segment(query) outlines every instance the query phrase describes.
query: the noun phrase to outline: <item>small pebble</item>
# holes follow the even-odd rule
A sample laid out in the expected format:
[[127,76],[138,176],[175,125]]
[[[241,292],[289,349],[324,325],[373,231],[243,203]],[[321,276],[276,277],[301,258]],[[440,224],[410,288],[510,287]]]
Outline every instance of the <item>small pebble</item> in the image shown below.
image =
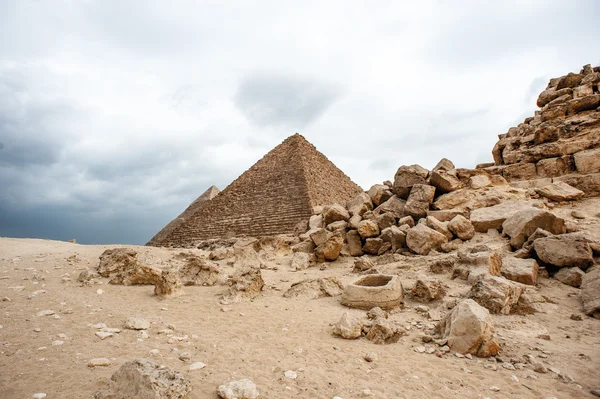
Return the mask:
[[582,315],[580,314],[571,314],[570,319],[573,320],[578,321],[582,321],[583,319]]
[[45,393],[37,393],[33,395],[32,398],[37,399],[42,399],[47,397],[47,394]]
[[52,342],[52,346],[59,346],[64,344],[64,341],[60,340],[56,340]]
[[97,367],[106,367],[111,365],[111,361],[109,359],[105,358],[93,358],[95,359],[91,359],[88,363],[88,367],[92,367],[90,368]]
[[206,367],[206,364],[202,362],[196,362],[192,364],[191,364],[189,368],[189,370],[197,370],[202,369]]
[[492,391],[496,392],[500,391],[500,388],[496,386],[491,386],[488,388]]
[[97,332],[94,334],[102,340],[113,336],[113,333],[108,332],[104,332],[100,331],[101,332]]
[[369,362],[373,362],[378,360],[378,356],[376,353],[372,352],[368,352],[364,357],[365,361]]
[[284,374],[285,377],[291,379],[296,379],[297,377],[297,373],[291,370],[287,370],[289,371],[285,371]]
[[418,353],[424,353],[426,350],[427,349],[423,346],[418,346],[414,348],[414,351]]

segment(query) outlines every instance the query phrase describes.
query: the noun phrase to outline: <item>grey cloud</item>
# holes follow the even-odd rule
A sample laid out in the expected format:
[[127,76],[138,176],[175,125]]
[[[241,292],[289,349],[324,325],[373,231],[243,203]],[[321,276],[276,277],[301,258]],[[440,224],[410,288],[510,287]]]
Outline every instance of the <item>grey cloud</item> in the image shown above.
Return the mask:
[[260,127],[272,126],[277,127],[283,126],[299,130],[314,122],[318,118],[337,100],[341,92],[332,86],[313,79],[281,75],[275,73],[259,72],[245,77],[240,84],[234,98],[235,104],[248,119]]

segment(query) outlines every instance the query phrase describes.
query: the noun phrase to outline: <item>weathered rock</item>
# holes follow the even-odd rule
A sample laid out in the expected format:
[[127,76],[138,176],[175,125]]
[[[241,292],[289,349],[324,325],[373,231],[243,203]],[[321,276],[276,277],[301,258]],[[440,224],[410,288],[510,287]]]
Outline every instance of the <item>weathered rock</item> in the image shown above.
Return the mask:
[[468,219],[461,215],[456,215],[448,224],[448,229],[459,238],[464,241],[470,240],[474,236],[475,232],[474,226],[472,224]]
[[407,199],[412,188],[416,184],[426,184],[426,180],[430,172],[418,165],[412,165],[410,166],[401,166],[397,171],[394,179],[393,190],[394,194],[403,199]]
[[296,298],[298,297],[310,299],[316,299],[326,297],[331,297],[341,295],[343,291],[343,286],[340,280],[335,277],[326,277],[328,278],[309,279],[296,282],[282,295],[287,298]]
[[463,242],[462,240],[457,238],[446,243],[441,244],[440,249],[443,252],[448,253],[457,250]]
[[596,109],[600,104],[600,95],[596,94],[591,95],[571,100],[567,103],[567,114],[570,115],[585,111],[592,110]]
[[388,186],[379,184],[375,184],[369,189],[368,194],[374,205],[377,206],[391,198],[393,194]]
[[451,273],[454,267],[455,260],[450,257],[445,257],[447,258],[437,259],[430,263],[429,268],[432,273],[436,274]]
[[342,249],[344,245],[344,241],[343,236],[339,233],[335,233],[326,241],[317,247],[315,251],[317,262],[334,261],[338,258]]
[[159,366],[149,360],[143,359],[136,359],[126,363],[117,370],[112,376],[107,386],[95,394],[94,399],[113,399],[128,398],[151,399],[183,399],[187,398],[192,389],[192,383],[182,374],[163,366]]
[[547,185],[541,188],[537,188],[536,191],[539,194],[554,201],[569,201],[576,200],[582,198],[585,194],[584,192],[575,188],[571,186],[566,183],[558,181],[558,182]]
[[297,244],[296,244],[292,247],[292,251],[295,253],[306,253],[311,254],[315,251],[316,246],[312,240],[313,239],[309,239],[306,241],[301,242]]
[[453,235],[448,226],[448,222],[442,222],[431,216],[428,216],[424,219],[423,219],[426,226],[442,234],[449,240],[453,239]]
[[405,330],[402,327],[398,326],[393,322],[385,318],[381,317],[377,317],[371,326],[366,336],[366,338],[370,340],[376,344],[389,344],[394,343],[399,341],[400,337],[406,334]]
[[375,307],[379,307],[383,309],[390,309],[399,306],[403,300],[403,291],[401,282],[398,276],[393,276],[377,274],[372,274],[364,277],[348,285],[345,289],[341,299],[341,304],[348,307],[364,309],[371,309]]
[[362,220],[362,216],[357,214],[355,214],[349,219],[348,224],[348,228],[356,230],[357,229],[359,224]]
[[501,271],[503,276],[508,279],[517,282],[528,285],[537,285],[538,271],[539,267],[537,262],[532,259],[521,259],[510,256],[502,258],[502,267]]
[[374,220],[364,220],[359,223],[357,231],[363,239],[374,237],[378,236],[380,233],[379,224]]
[[432,250],[436,250],[444,243],[448,241],[447,237],[440,233],[422,224],[419,224],[409,230],[406,237],[406,244],[409,249],[414,252],[421,255],[427,255]]
[[363,272],[372,269],[374,266],[373,262],[367,257],[360,257],[354,261],[354,266],[353,271],[356,272]]
[[323,219],[324,224],[327,225],[337,221],[348,221],[350,217],[349,212],[343,206],[336,204],[328,207],[324,210]]
[[444,285],[441,281],[437,280],[427,279],[418,279],[415,284],[411,291],[413,298],[418,301],[425,302],[429,302],[441,299],[446,295],[446,290]]
[[319,228],[315,230],[309,235],[311,239],[316,246],[318,246],[324,243],[330,238],[333,236],[333,233],[323,228]]
[[576,266],[584,270],[594,263],[592,251],[587,240],[583,237],[576,233],[540,238],[534,241],[533,246],[538,258],[544,263],[550,264],[559,267],[572,267]]
[[142,318],[136,317],[130,317],[125,321],[124,325],[124,328],[134,330],[146,330],[150,328],[150,323],[146,320]]
[[469,187],[473,189],[480,189],[492,185],[492,181],[488,175],[476,175],[470,177],[468,183]]
[[352,216],[361,215],[368,211],[373,210],[373,204],[371,199],[368,193],[362,192],[352,199],[347,202],[347,208]]
[[392,251],[395,252],[399,249],[404,247],[406,243],[406,234],[396,226],[392,226],[382,230],[380,238],[385,242],[390,242]]
[[356,316],[347,311],[343,313],[343,314],[339,321],[333,326],[333,334],[341,337],[345,339],[356,339],[362,337],[362,331],[364,323]]
[[217,388],[217,393],[221,399],[255,399],[259,397],[259,393],[255,384],[251,380],[245,379],[234,381],[222,385]]
[[442,158],[436,165],[433,169],[434,171],[439,170],[441,170],[450,171],[455,169],[455,165],[451,161],[446,158]]
[[364,245],[363,246],[363,251],[366,253],[374,255],[378,255],[379,252],[384,242],[381,238],[367,238]]
[[600,319],[600,267],[596,266],[585,274],[583,277],[581,287],[582,292],[581,297],[583,304],[583,310],[586,315]]
[[564,284],[572,286],[578,289],[581,285],[585,274],[580,268],[576,267],[566,267],[560,269],[553,277]]
[[494,314],[510,314],[512,306],[516,305],[524,289],[523,286],[513,283],[504,278],[493,276],[488,276],[477,281],[472,287],[467,296],[474,300],[479,304],[487,309]]
[[187,262],[180,268],[178,272],[181,282],[185,286],[189,286],[193,285],[198,286],[211,286],[216,284],[218,280],[220,272],[219,268],[199,257],[192,254],[183,254]]
[[396,224],[396,220],[395,216],[391,213],[387,212],[389,213],[384,213],[375,217],[375,220],[378,224],[380,231],[391,226],[395,226]]
[[470,219],[475,231],[484,233],[491,229],[501,230],[502,224],[507,218],[524,209],[528,209],[532,208],[532,203],[525,201],[508,201],[488,207],[471,210]]
[[574,155],[574,160],[576,167],[577,171],[583,174],[596,173],[600,172],[600,148],[593,148],[595,149],[586,150],[578,152]]
[[546,90],[540,94],[537,101],[537,105],[541,108],[557,98],[566,95],[572,95],[572,88],[565,88],[558,90],[551,88]]
[[162,272],[154,284],[155,286],[154,291],[155,295],[162,296],[167,296],[174,295],[180,292],[182,288],[182,284],[179,277],[179,273],[173,270],[163,270]]
[[438,193],[446,193],[454,191],[459,189],[462,185],[459,179],[450,173],[442,169],[432,171],[430,176],[429,183],[432,186],[436,188]]
[[556,88],[556,90],[560,90],[566,88],[573,88],[579,85],[583,79],[583,75],[579,74],[569,73],[558,81]]
[[343,221],[337,221],[330,224],[326,226],[326,229],[331,232],[344,231],[348,228],[348,222],[341,220]]
[[220,302],[223,304],[229,304],[252,300],[259,296],[261,293],[265,284],[260,269],[247,266],[242,266],[235,271],[229,282],[230,287],[228,293],[224,295]]
[[306,253],[302,252],[294,252],[291,260],[290,265],[291,269],[297,271],[304,270],[310,267],[311,263],[311,254]]
[[[448,209],[443,210],[429,210],[427,214],[429,216],[435,217],[438,220],[442,222],[448,222],[458,215],[466,216],[468,212],[462,210]],[[398,225],[400,226],[401,224],[399,221]]]
[[323,215],[321,214],[317,214],[319,215],[312,215],[309,220],[309,229],[316,229],[324,227]]
[[348,253],[352,256],[362,256],[363,252],[362,248],[363,246],[361,237],[357,230],[352,230],[348,232],[346,237]]
[[471,299],[465,299],[458,304],[441,322],[436,325],[436,331],[442,334],[442,339],[447,340],[447,344],[452,350],[462,354],[471,354],[482,357],[486,357],[496,355],[499,349],[499,345],[494,339],[494,328],[492,320],[487,309],[484,308]]
[[[234,256],[234,252],[232,248],[222,247],[220,247],[215,249],[209,253],[209,259],[212,260],[219,261],[217,260],[222,260],[233,257]],[[194,255],[189,254],[181,253],[185,256]]]
[[435,192],[435,187],[425,184],[415,184],[412,188],[404,209],[405,213],[418,218],[425,217],[434,198]]
[[100,258],[99,264],[97,268],[98,273],[103,277],[110,278],[109,284],[132,285],[154,285],[158,280],[161,273],[160,269],[144,265],[139,262],[137,252],[128,248],[117,248],[104,251]]
[[502,225],[503,233],[510,237],[510,242],[513,248],[521,248],[528,238],[537,228],[541,228],[553,234],[564,234],[566,231],[565,223],[563,219],[556,216],[552,213],[545,210],[534,208],[530,208],[519,211],[506,219]]
[[405,200],[399,198],[398,196],[394,195],[386,201],[377,207],[373,212],[376,216],[385,213],[392,213],[396,218],[400,218],[404,216],[404,210],[406,202]]

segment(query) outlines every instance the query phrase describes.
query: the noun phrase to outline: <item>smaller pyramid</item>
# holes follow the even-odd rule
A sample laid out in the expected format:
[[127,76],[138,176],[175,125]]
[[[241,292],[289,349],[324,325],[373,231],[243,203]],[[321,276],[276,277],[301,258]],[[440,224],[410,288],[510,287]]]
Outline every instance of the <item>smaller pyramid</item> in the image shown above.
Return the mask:
[[206,202],[211,200],[221,192],[217,187],[213,185],[202,194],[185,209],[183,213],[182,213],[169,223],[150,240],[146,245],[151,246],[160,246],[161,244],[169,234],[175,230],[202,207]]

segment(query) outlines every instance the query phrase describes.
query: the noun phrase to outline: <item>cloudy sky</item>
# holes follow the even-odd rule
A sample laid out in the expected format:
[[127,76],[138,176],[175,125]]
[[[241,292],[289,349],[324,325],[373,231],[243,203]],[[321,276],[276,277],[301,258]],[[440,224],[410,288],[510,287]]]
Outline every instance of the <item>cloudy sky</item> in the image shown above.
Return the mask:
[[417,163],[430,168],[444,155],[463,168],[491,160],[491,149],[499,135],[534,112],[536,97],[550,78],[579,70],[585,63],[600,64],[600,2],[593,0],[421,1],[343,1],[83,0],[0,0],[0,236],[75,239],[82,243],[144,243],[212,184],[222,189],[288,135],[300,132],[363,188],[393,177],[399,165]]

